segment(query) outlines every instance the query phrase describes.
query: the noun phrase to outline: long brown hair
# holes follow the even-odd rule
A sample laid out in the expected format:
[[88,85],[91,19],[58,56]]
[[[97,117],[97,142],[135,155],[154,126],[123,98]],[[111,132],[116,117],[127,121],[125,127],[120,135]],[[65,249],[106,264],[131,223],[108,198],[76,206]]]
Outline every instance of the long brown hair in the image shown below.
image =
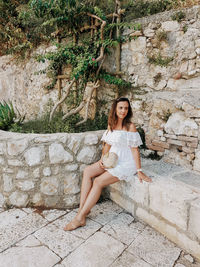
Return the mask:
[[114,128],[117,122],[118,116],[117,118],[116,110],[117,104],[120,102],[128,102],[128,112],[125,118],[123,119],[122,126],[123,127],[125,126],[128,131],[131,120],[132,115],[133,115],[131,106],[128,98],[122,97],[119,98],[115,99],[113,103],[109,114],[108,121],[108,129],[112,131]]

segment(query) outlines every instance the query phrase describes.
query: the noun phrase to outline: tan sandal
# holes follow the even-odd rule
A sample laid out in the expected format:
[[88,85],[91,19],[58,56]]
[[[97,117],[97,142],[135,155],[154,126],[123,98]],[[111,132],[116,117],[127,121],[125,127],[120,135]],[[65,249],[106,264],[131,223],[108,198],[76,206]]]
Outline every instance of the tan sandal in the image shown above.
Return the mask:
[[86,225],[86,224],[85,220],[84,222],[79,221],[78,219],[74,218],[73,220],[64,227],[64,231],[70,231],[74,230],[78,228]]

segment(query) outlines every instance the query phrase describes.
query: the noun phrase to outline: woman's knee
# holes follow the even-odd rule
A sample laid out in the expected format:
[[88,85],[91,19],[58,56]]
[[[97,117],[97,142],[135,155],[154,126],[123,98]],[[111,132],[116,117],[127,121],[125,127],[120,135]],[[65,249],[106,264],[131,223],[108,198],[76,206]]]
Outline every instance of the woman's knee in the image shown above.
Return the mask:
[[102,184],[102,179],[101,179],[97,177],[97,178],[94,179],[93,186],[100,188],[103,188],[104,186],[103,182]]
[[93,178],[92,177],[92,173],[91,166],[86,166],[83,172],[83,177]]

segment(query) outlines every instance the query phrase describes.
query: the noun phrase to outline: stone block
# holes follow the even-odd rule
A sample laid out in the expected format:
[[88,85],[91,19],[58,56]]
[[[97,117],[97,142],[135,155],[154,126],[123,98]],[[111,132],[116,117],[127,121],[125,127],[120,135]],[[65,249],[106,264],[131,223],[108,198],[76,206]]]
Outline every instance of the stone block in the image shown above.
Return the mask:
[[78,164],[68,164],[65,166],[65,170],[68,171],[76,171],[78,168]]
[[77,157],[77,161],[87,164],[89,164],[93,163],[96,157],[97,152],[97,148],[93,146],[89,146],[87,147],[83,147],[79,153],[78,153]]
[[148,148],[149,149],[158,151],[162,152],[166,151],[165,150],[163,147],[151,145],[152,144],[146,144]]
[[166,149],[169,149],[170,146],[169,143],[159,141],[155,140],[153,140],[152,143],[154,146],[162,147]]
[[172,139],[178,139],[178,137],[176,135],[172,134],[164,134],[164,137]]
[[188,142],[186,143],[188,147],[197,148],[198,144],[198,142]]
[[4,203],[4,197],[0,192],[0,207],[3,207]]
[[196,171],[200,171],[200,150],[197,150],[196,154],[195,152],[195,159],[193,165],[193,169]]
[[53,177],[48,177],[50,178],[44,178],[42,179],[40,189],[41,187],[41,192],[46,195],[53,195],[58,194],[58,188],[59,184],[58,179]]
[[176,21],[167,21],[160,23],[162,24],[161,26],[162,30],[168,32],[172,32],[179,31],[180,29],[180,24]]
[[194,153],[195,151],[195,149],[191,147],[184,147],[186,146],[182,147],[182,151],[186,153]]
[[5,144],[4,143],[0,143],[0,155],[6,154],[5,153],[6,149],[5,148]]
[[28,172],[23,170],[18,170],[16,177],[16,179],[23,179],[28,177]]
[[84,144],[87,145],[96,145],[98,142],[98,136],[94,134],[87,134],[85,137]]
[[7,146],[7,151],[9,155],[14,156],[18,155],[24,151],[27,147],[28,145],[28,141],[25,139],[20,140],[8,141]]
[[80,192],[80,179],[79,175],[78,175],[75,173],[71,173],[67,175],[66,174],[66,178],[64,178],[64,194],[76,194]]
[[43,146],[39,146],[41,147],[33,147],[27,150],[24,154],[25,159],[26,163],[30,166],[34,166],[40,164],[41,164],[45,157],[45,151]]
[[70,138],[67,144],[67,147],[75,154],[77,153],[80,147],[80,145],[84,135],[83,134],[79,134],[79,135],[70,136]]
[[32,181],[26,180],[28,181],[20,181],[17,183],[17,187],[23,191],[28,191],[34,188],[34,182]]
[[197,194],[193,192],[194,191],[172,181],[160,180],[155,183],[149,184],[150,203],[149,208],[163,217],[165,219],[174,224],[181,229],[187,230],[188,207],[188,202],[191,201],[197,197]]
[[190,142],[197,142],[198,144],[198,138],[196,137],[183,136],[179,135],[181,136],[178,136],[178,140]]
[[5,189],[2,189],[6,192],[8,192],[12,191],[13,187],[13,178],[9,175],[4,173],[3,176],[3,182],[4,186],[3,188]]
[[43,170],[43,175],[46,176],[50,176],[51,175],[51,171],[50,167],[45,167]]
[[200,198],[197,199],[192,202],[191,203],[189,218],[189,229],[188,227],[189,231],[191,231],[199,240],[200,238]]
[[183,141],[177,140],[169,139],[168,138],[167,143],[172,144],[179,146],[185,146],[185,142]]
[[28,201],[28,194],[23,192],[21,192],[15,191],[17,192],[13,192],[10,196],[9,199],[11,204],[18,207],[25,207],[27,205]]
[[164,127],[165,131],[170,134],[180,135],[193,136],[195,137],[198,136],[198,126],[194,119],[187,118],[184,112],[179,112],[181,111],[174,113],[169,117],[169,118],[167,122]]
[[113,190],[113,188],[110,192],[110,199],[112,200],[121,207],[125,209],[133,215],[134,215],[134,211],[135,205],[133,201],[127,197],[125,196],[120,192],[116,190]]
[[57,143],[54,143],[49,146],[49,155],[50,163],[54,164],[57,163],[64,163],[71,162],[73,161],[73,157],[70,153],[66,151],[62,145]]
[[5,161],[3,157],[0,157],[0,165],[4,165],[5,163]]
[[25,165],[24,164],[23,162],[16,159],[9,160],[8,158],[8,165],[11,166],[18,166],[16,167],[21,166]]

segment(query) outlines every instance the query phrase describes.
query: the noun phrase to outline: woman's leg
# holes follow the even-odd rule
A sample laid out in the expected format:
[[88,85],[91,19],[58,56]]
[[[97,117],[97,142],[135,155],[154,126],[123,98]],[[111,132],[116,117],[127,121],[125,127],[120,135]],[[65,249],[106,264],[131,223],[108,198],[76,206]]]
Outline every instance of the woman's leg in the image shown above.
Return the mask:
[[84,169],[82,181],[81,188],[80,200],[79,211],[80,211],[83,206],[88,195],[92,186],[92,178],[98,176],[104,172],[105,172],[105,170],[101,168],[98,160],[98,162],[95,163],[89,166],[88,166]]
[[92,187],[89,193],[83,206],[75,218],[68,224],[66,226],[64,229],[70,231],[75,229],[81,226],[84,226],[85,224],[85,218],[86,216],[94,205],[95,205],[99,198],[101,194],[102,189],[106,186],[117,182],[120,180],[118,178],[113,176],[108,172],[106,171],[95,179],[93,183]]

